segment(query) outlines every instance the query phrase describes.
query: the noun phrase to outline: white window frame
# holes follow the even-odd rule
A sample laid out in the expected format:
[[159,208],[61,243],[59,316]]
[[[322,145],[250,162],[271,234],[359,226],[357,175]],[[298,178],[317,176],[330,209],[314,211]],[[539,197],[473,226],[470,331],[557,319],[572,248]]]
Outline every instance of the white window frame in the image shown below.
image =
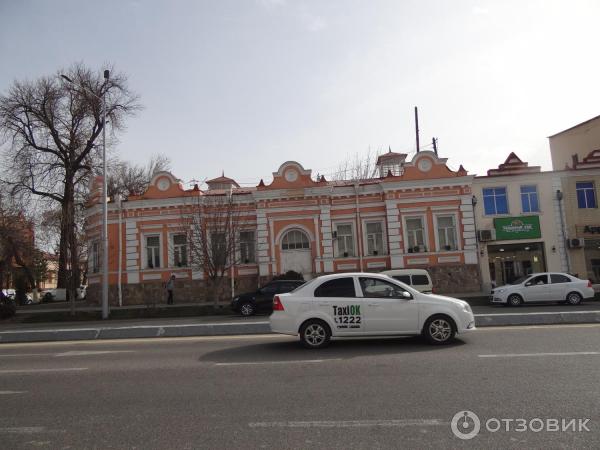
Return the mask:
[[[433,218],[434,222],[434,228],[436,251],[439,252],[454,252],[462,250],[462,242],[460,232],[459,222],[458,217],[458,213],[449,211],[447,212],[441,212],[434,214]],[[456,242],[456,250],[446,250],[441,247],[439,236],[439,230],[438,217],[448,217],[451,216],[454,218],[455,238]]]
[[100,255],[101,249],[101,241],[96,240],[91,242],[90,248],[91,262],[91,268],[90,272],[95,274],[100,272],[101,259]]
[[[298,227],[293,227],[287,229],[281,233],[279,242],[280,250],[284,252],[291,251],[311,251],[312,247],[311,236],[305,229]],[[303,235],[306,239],[309,247],[303,248],[305,247],[297,248],[289,248],[289,239],[288,242],[288,248],[284,249],[283,244],[284,239],[292,232],[298,232]]]
[[[336,233],[336,238],[334,244],[334,257],[339,258],[352,258],[357,256],[357,252],[358,248],[357,244],[356,225],[354,221],[345,220],[341,220],[333,223],[333,227]],[[350,225],[352,234],[353,252],[352,254],[349,253],[347,257],[344,256],[342,251],[340,254],[339,247],[339,239],[338,226],[343,226],[345,225]]]
[[[578,205],[578,209],[594,209],[598,208],[598,199],[596,193],[596,185],[595,181],[580,181],[575,181],[575,200]],[[588,191],[592,191],[594,195],[594,206],[589,206],[586,193]],[[580,191],[584,191],[585,205],[584,207],[579,206],[578,193]],[[590,188],[578,188],[577,185],[579,184],[583,184],[588,183],[593,186]]]
[[[241,266],[246,264],[250,265],[257,264],[258,258],[257,251],[258,253],[257,234],[256,230],[252,229],[243,229],[239,231],[239,235],[238,242],[239,242],[237,258],[240,262]],[[242,246],[241,233],[249,233],[253,233],[253,238],[252,242],[254,246],[254,261],[251,260],[246,263],[246,262],[242,260],[242,249],[241,251]]]
[[[142,248],[143,264],[142,266],[144,270],[160,270],[164,268],[164,261],[165,263],[163,248],[163,233],[157,232],[150,232],[142,234]],[[160,266],[152,268],[148,267],[147,241],[147,240],[150,237],[159,237],[159,252]]]
[[[169,246],[168,250],[169,256],[169,267],[176,268],[190,268],[190,248],[189,241],[188,237],[185,232],[182,231],[178,232],[169,232]],[[175,266],[175,249],[174,236],[184,235],[186,239],[186,250],[187,264],[183,266]]]
[[[483,186],[481,190],[481,198],[482,204],[481,206],[484,216],[489,217],[494,217],[499,216],[501,217],[506,216],[510,216],[511,207],[510,203],[510,199],[509,188],[507,185],[499,185],[495,186]],[[494,203],[496,207],[495,210],[497,211],[494,213],[488,214],[485,209],[485,199],[484,190],[489,189],[497,189],[502,187],[505,191],[507,211],[506,213],[498,213],[497,210],[496,196],[494,192]]]
[[[539,190],[537,184],[520,184],[519,187],[519,196],[521,203],[521,214],[541,214],[541,208]],[[526,195],[529,203],[530,208],[531,210],[531,195],[534,193],[537,199],[537,203],[538,209],[535,211],[524,211],[523,204],[523,195]],[[521,192],[522,187],[535,187],[535,192],[533,193],[530,192],[526,193]]]
[[424,245],[427,249],[427,252],[417,252],[420,253],[430,253],[431,249],[429,243],[429,235],[427,215],[425,214],[408,214],[402,216],[403,234],[404,243],[403,241],[404,248],[404,252],[408,254],[409,244],[409,234],[407,226],[407,220],[412,219],[420,218],[422,220],[423,228],[423,237]]
[[[388,238],[385,220],[384,218],[362,218],[363,250],[363,255],[367,257],[377,257],[388,254],[387,242]],[[382,231],[382,252],[377,255],[370,255],[368,251],[368,238],[367,225],[372,223],[380,223]]]

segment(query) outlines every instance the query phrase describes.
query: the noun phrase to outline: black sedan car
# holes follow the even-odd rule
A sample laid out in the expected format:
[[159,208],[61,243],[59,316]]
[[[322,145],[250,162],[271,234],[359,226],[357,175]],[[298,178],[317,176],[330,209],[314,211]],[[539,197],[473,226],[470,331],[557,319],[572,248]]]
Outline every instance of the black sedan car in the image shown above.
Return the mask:
[[239,295],[234,298],[231,305],[233,310],[243,316],[250,316],[258,312],[266,312],[270,313],[272,310],[272,304],[274,295],[289,292],[304,284],[304,280],[273,280],[256,291]]

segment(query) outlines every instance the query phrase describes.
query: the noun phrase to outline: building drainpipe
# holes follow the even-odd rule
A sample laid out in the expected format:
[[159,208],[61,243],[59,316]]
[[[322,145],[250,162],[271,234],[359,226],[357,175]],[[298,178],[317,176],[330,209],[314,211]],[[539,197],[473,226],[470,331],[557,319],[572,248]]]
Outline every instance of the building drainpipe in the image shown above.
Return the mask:
[[355,202],[357,226],[357,243],[359,259],[360,271],[363,272],[363,266],[362,243],[362,229],[360,217],[359,202],[358,192],[359,188],[359,183],[354,183],[355,193]]
[[481,266],[482,262],[481,260],[482,252],[480,249],[480,243],[477,234],[476,212],[477,198],[474,194],[472,197],[472,206],[473,214],[474,226],[476,245],[477,259],[478,263],[477,264],[480,288],[480,291],[483,292],[483,283],[482,270]]
[[[562,205],[563,194],[560,189],[556,191],[556,197],[558,205],[560,219],[561,231],[563,246],[566,241],[566,238],[564,224],[563,216]],[[569,257],[569,253],[567,252],[565,247],[565,258],[567,273],[571,272]],[[560,246],[559,251],[560,253]]]
[[117,196],[118,216],[118,279],[118,302],[119,306],[122,306],[122,259],[123,255],[122,236],[122,201],[119,193]]

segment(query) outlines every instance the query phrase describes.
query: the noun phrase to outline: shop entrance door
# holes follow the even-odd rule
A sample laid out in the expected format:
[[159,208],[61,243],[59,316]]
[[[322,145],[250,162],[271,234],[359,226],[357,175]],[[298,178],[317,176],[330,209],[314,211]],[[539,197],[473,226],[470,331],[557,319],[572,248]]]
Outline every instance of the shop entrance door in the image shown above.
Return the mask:
[[490,278],[496,281],[496,285],[498,286],[510,283],[523,276],[538,272],[546,272],[546,267],[543,243],[537,242],[524,242],[517,244],[506,244],[488,245],[487,247],[490,263],[490,274]]

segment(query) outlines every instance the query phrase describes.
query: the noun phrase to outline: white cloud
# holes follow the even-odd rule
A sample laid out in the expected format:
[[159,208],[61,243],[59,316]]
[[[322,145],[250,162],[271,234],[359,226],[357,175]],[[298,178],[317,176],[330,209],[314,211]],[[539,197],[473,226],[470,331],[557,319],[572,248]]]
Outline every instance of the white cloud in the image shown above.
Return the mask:
[[308,30],[312,32],[317,32],[323,30],[327,25],[326,21],[322,17],[318,16],[314,16],[306,15],[303,20]]
[[280,7],[286,4],[286,0],[258,0],[259,4],[266,9],[271,10],[277,7]]
[[472,13],[474,15],[488,15],[490,12],[488,8],[479,6],[475,6],[474,8],[473,6]]

